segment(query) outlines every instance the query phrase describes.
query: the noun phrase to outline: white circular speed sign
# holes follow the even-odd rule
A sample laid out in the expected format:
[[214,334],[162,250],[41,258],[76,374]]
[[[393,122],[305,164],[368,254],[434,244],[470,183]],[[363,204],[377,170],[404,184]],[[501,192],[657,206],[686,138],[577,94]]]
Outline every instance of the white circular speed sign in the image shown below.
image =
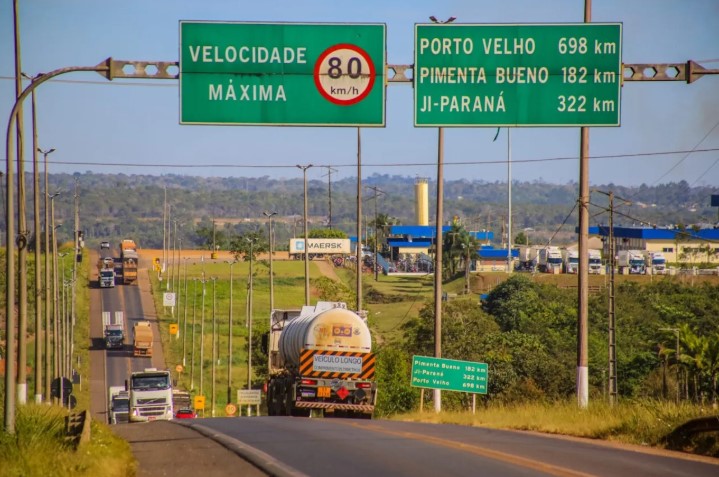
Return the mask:
[[329,48],[322,53],[315,64],[314,73],[314,78],[317,89],[324,98],[337,105],[350,105],[358,103],[366,97],[371,91],[375,81],[375,67],[369,55],[360,47],[350,44],[337,44]]

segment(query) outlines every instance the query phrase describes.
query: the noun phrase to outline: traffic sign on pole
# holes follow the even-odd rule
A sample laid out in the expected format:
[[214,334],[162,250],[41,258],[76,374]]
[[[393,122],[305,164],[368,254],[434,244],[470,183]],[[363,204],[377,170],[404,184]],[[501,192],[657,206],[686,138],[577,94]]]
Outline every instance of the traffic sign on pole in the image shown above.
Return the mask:
[[198,22],[182,21],[180,27],[180,124],[286,125],[303,126],[385,126],[385,112],[386,24]]
[[488,382],[488,365],[483,363],[419,356],[412,356],[412,372],[411,385],[417,387],[475,393],[486,394]]
[[620,94],[622,78],[622,25],[618,23],[605,24],[590,23],[586,24],[520,24],[516,25],[442,24],[415,24],[415,126],[438,127],[516,126],[620,126]]

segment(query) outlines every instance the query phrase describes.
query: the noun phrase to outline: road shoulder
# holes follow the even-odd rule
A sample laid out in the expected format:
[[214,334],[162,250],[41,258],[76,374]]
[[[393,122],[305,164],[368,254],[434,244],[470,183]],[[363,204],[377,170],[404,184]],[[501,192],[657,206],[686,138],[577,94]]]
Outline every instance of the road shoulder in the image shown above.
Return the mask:
[[218,477],[229,476],[258,477],[267,475],[256,467],[222,445],[188,427],[165,421],[157,421],[146,423],[120,424],[111,427],[114,432],[130,444],[132,452],[138,462],[137,477],[171,476],[176,477]]

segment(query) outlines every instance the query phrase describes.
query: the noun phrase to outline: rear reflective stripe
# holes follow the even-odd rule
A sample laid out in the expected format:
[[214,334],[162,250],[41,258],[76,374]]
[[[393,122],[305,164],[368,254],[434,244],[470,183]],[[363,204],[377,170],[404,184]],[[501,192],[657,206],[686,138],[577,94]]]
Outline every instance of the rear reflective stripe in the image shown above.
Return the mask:
[[[332,378],[349,379],[347,378],[372,380],[374,378],[375,372],[375,355],[370,353],[335,351],[326,351],[303,349],[300,355],[299,372],[302,377]],[[314,356],[318,354],[326,356],[362,357],[362,367],[360,373],[349,373],[313,371]]]

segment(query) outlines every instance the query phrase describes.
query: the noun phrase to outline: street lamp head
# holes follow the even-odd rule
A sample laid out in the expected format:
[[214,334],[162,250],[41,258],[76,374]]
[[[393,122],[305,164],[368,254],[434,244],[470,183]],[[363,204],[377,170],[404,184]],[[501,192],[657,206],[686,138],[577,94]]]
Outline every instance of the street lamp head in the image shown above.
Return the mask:
[[274,217],[272,216],[277,215],[277,212],[273,211],[274,212],[263,211],[263,215],[264,215],[269,218]]

